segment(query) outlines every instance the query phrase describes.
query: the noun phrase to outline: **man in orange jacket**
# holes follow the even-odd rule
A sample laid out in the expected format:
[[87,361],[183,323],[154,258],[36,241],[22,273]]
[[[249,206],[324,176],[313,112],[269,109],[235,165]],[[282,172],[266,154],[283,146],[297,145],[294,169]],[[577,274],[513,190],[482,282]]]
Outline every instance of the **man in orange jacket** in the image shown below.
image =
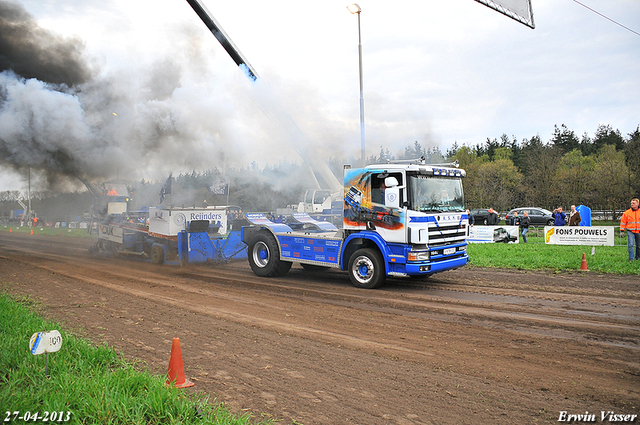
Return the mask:
[[631,208],[624,212],[621,219],[620,230],[627,233],[628,245],[629,261],[634,261],[634,244],[635,246],[635,260],[640,260],[640,211],[639,206],[640,202],[637,198],[631,199]]

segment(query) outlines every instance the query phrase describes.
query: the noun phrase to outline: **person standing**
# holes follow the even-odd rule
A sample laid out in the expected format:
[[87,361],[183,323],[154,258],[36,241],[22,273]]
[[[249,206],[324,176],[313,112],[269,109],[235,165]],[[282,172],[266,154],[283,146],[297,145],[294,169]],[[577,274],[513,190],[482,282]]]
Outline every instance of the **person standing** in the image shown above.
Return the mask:
[[[637,198],[631,199],[631,208],[625,211],[622,216],[620,227],[621,233],[626,231],[627,237],[629,261],[640,260],[640,210],[639,206],[640,202]],[[635,247],[635,258],[634,255],[634,245]]]
[[499,221],[499,215],[492,209],[494,208],[489,208],[488,211],[489,213],[487,219],[487,224],[490,225],[498,225]]
[[569,226],[577,226],[579,225],[581,221],[581,217],[579,211],[578,212],[575,205],[571,205],[571,210],[569,220]]
[[511,224],[515,226],[519,226],[520,224],[521,219],[520,218],[517,211],[514,211],[513,218],[512,217],[512,222]]
[[522,236],[524,243],[527,243],[527,237],[526,237],[530,223],[530,219],[528,215],[528,211],[524,211],[522,220],[521,218],[519,223],[521,231]]
[[475,222],[475,219],[473,215],[471,215],[469,208],[468,210],[467,208],[466,213],[468,216],[468,221],[470,226],[474,226]]
[[553,211],[554,222],[554,226],[565,226],[566,224],[566,215],[567,214],[563,213],[563,207],[559,207]]

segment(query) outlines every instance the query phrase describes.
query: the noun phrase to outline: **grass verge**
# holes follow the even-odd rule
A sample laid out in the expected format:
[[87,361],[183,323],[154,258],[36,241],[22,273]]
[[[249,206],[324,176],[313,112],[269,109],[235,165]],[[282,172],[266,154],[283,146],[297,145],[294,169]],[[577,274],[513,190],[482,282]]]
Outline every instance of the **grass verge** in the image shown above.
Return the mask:
[[491,243],[483,244],[468,244],[468,252],[471,265],[482,267],[507,268],[525,270],[574,271],[580,271],[583,253],[586,254],[587,266],[590,271],[619,274],[640,275],[640,261],[629,262],[627,246],[598,246],[594,248],[590,246],[579,246],[532,244],[495,244]]
[[[256,422],[250,415],[234,416],[221,404],[211,402],[205,394],[188,392],[178,389],[165,387],[164,378],[137,369],[106,345],[97,347],[65,331],[59,325],[44,320],[29,310],[26,305],[30,304],[28,299],[17,301],[5,294],[0,293],[0,338],[2,342],[0,353],[0,420],[18,423],[22,421],[13,421],[13,412],[40,414],[56,412],[56,420],[51,422],[75,424],[193,424],[203,423],[224,425],[269,424],[273,422]],[[34,356],[29,352],[29,339],[34,332],[58,329],[62,335],[62,346],[59,352]],[[45,356],[48,356],[48,376],[45,376]]]
[[34,234],[41,235],[64,237],[97,238],[97,234],[95,230],[93,234],[89,234],[88,229],[55,228],[51,227],[36,227],[20,226],[0,225],[0,231],[15,232],[22,234],[30,234],[32,230]]

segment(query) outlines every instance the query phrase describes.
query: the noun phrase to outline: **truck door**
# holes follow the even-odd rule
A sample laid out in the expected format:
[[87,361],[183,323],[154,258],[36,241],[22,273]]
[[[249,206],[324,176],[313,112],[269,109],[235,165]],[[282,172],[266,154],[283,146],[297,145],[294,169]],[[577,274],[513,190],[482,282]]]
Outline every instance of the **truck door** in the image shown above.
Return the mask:
[[[371,203],[374,216],[373,222],[378,233],[388,242],[395,242],[402,243],[406,242],[405,214],[402,206],[404,197],[403,180],[402,173],[379,173],[371,175]],[[398,184],[393,189],[386,186],[387,182],[393,181],[393,177]],[[399,198],[387,196],[391,192]]]

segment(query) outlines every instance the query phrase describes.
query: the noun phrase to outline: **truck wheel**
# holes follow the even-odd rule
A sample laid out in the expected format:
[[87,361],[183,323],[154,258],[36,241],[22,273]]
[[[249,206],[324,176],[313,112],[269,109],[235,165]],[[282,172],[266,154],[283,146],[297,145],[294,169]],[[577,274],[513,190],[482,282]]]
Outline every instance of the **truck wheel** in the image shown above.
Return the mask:
[[292,263],[280,260],[277,242],[274,237],[270,232],[263,230],[255,235],[249,244],[248,249],[248,260],[253,271],[256,275],[264,277],[273,277],[285,275],[290,270]]
[[156,264],[162,264],[164,261],[164,251],[161,245],[156,245],[152,247],[151,254],[151,258],[153,263]]
[[386,276],[382,259],[376,251],[368,248],[358,250],[350,257],[348,267],[349,276],[353,285],[359,288],[367,289],[371,289],[379,287],[385,282]]

